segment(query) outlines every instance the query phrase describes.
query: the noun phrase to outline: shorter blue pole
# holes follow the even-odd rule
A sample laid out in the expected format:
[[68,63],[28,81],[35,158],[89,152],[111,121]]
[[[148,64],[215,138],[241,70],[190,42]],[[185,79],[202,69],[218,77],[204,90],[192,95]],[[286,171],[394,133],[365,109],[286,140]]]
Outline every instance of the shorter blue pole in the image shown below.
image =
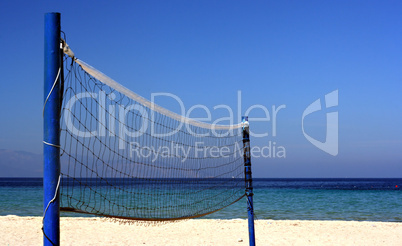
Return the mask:
[[245,185],[246,189],[245,189],[247,201],[248,220],[249,238],[249,246],[255,246],[255,239],[254,220],[253,197],[252,175],[251,168],[250,142],[249,133],[249,124],[247,115],[242,117],[243,131],[243,141],[244,151],[243,155],[244,159],[245,177]]

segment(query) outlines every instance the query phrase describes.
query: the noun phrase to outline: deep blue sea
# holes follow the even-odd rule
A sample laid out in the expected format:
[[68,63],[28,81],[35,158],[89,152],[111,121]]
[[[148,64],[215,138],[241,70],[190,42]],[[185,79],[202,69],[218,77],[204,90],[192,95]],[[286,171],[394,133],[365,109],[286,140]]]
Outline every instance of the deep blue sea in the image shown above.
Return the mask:
[[[257,219],[292,220],[346,220],[369,221],[385,221],[402,222],[402,179],[254,179],[253,183],[254,189],[254,211]],[[43,206],[42,202],[43,190],[41,178],[0,178],[0,216],[7,215],[30,216],[42,216]],[[242,200],[222,210],[202,218],[224,219],[247,218],[246,199]],[[62,213],[61,216],[86,216],[82,214]]]

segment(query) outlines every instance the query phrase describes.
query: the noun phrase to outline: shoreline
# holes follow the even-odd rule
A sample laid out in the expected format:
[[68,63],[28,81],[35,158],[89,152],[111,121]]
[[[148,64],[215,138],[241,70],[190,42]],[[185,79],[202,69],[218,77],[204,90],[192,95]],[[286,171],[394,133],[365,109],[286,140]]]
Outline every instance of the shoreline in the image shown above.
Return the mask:
[[[248,245],[248,228],[246,219],[232,219],[228,220],[208,219],[195,219],[171,222],[123,222],[117,220],[94,217],[60,217],[60,239],[61,245]],[[290,220],[255,220],[256,245],[381,245],[398,245],[402,240],[402,222],[352,221]],[[29,217],[10,215],[0,217],[0,236],[4,245],[43,245],[43,237],[41,229],[42,217]]]

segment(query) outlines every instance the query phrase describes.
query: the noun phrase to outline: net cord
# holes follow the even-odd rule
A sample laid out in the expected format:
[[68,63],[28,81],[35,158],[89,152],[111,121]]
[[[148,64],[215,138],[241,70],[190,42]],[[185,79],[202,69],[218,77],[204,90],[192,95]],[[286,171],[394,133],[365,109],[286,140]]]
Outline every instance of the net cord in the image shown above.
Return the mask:
[[46,100],[45,100],[43,108],[43,112],[42,116],[44,117],[45,108],[48,100],[53,91],[54,88],[57,83],[58,79],[60,75],[61,69],[61,67],[59,67],[58,72],[52,87],[48,95],[47,96]]
[[[101,82],[109,86],[119,92],[125,95],[133,100],[154,111],[183,123],[199,127],[206,129],[225,130],[231,130],[238,129],[242,127],[241,123],[233,125],[229,125],[211,124],[204,122],[197,121],[193,119],[180,115],[162,107],[148,100],[125,87],[95,68],[83,61],[75,57],[74,54],[70,48],[64,49],[64,53],[72,58],[79,64],[82,69],[95,78]],[[65,47],[68,47],[67,43]]]

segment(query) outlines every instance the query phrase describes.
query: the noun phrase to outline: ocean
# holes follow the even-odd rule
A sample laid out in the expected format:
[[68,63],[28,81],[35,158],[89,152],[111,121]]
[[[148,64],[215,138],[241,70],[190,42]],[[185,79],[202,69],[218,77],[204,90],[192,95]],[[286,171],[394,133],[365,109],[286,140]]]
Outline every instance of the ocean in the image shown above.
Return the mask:
[[[291,220],[340,220],[373,221],[402,222],[402,179],[258,179],[253,179],[254,193],[254,208],[256,219]],[[43,195],[42,178],[0,178],[0,216],[8,215],[29,216],[42,216],[43,206],[42,201]],[[245,198],[236,203],[215,213],[205,216],[200,219],[226,219],[247,218],[246,202]],[[85,216],[84,214],[64,213],[60,216]]]

